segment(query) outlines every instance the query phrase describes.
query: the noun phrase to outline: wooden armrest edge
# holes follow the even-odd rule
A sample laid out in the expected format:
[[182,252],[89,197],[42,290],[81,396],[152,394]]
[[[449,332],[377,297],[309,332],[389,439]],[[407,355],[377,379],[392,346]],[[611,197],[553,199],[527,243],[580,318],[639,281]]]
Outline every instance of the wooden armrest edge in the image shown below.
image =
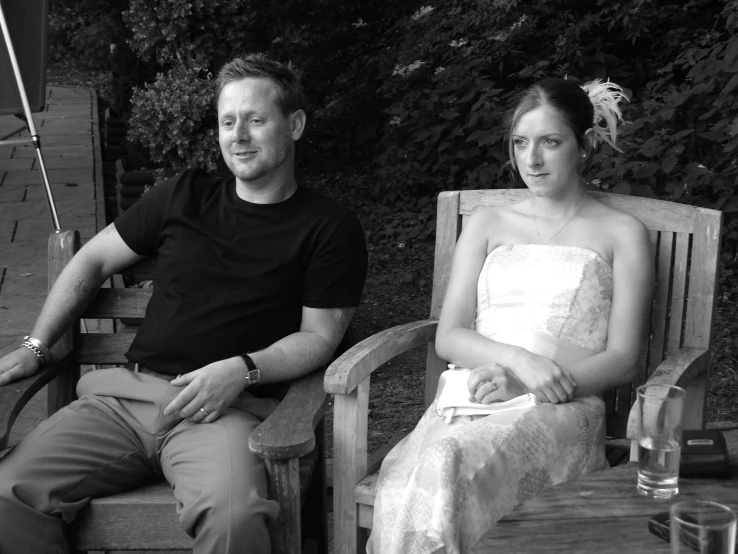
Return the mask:
[[[697,376],[706,372],[710,362],[710,350],[703,348],[684,347],[673,354],[668,355],[656,369],[646,382],[647,385],[656,384],[686,387]],[[631,408],[628,416],[627,435],[628,439],[635,439],[637,435],[637,400]]]
[[251,452],[264,459],[284,460],[302,457],[312,452],[315,447],[315,428],[327,409],[327,396],[323,388],[323,378],[324,370],[320,369],[293,381],[290,385],[288,392],[273,413],[252,432],[249,438],[249,447]]
[[363,340],[348,350],[330,365],[326,371],[324,383],[325,391],[330,394],[349,394],[376,369],[387,361],[408,350],[434,341],[438,320],[421,320],[387,329]]
[[660,364],[649,378],[645,384],[649,385],[654,384],[672,385],[682,387],[686,386],[698,375],[702,374],[706,369],[710,360],[710,354],[709,349],[685,347],[675,353],[669,356]]
[[67,367],[69,351],[63,352],[55,350],[54,355],[57,360],[42,368],[35,374],[18,380],[0,387],[0,450],[7,447],[12,426],[22,409],[33,397],[39,391],[50,382]]

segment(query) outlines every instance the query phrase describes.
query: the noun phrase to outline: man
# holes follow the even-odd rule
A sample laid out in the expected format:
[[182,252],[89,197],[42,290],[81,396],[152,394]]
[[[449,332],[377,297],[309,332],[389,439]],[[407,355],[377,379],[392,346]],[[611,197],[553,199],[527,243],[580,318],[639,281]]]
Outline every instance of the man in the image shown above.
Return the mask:
[[356,217],[339,205],[295,184],[293,152],[306,124],[302,87],[290,69],[256,54],[227,63],[218,76],[218,127],[221,152],[234,177],[216,181],[193,169],[158,186],[82,248],[58,278],[26,343],[0,360],[0,385],[34,373],[48,356],[48,349],[77,317],[107,277],[147,255],[157,254],[155,284],[145,319],[127,355],[135,369],[118,368],[89,372],[78,382],[78,400],[51,416],[0,461],[0,552],[7,554],[66,552],[61,521],[70,522],[90,498],[133,488],[154,476],[162,475],[172,484],[183,529],[195,539],[195,553],[215,553],[270,552],[266,518],[275,518],[279,507],[269,499],[263,462],[248,451],[248,434],[275,408],[277,400],[259,393],[260,386],[290,381],[326,363],[339,343],[359,301],[368,261],[362,232]]

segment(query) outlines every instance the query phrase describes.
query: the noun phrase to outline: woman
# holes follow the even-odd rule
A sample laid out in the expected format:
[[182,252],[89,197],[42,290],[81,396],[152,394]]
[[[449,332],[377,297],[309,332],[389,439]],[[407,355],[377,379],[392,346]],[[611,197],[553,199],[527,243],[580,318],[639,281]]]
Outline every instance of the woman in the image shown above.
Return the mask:
[[607,466],[604,454],[604,404],[597,394],[630,381],[647,327],[647,310],[652,292],[653,266],[648,231],[640,221],[606,206],[587,193],[582,175],[600,138],[615,147],[622,92],[615,84],[596,81],[582,87],[564,79],[545,79],[524,92],[511,118],[509,146],[512,164],[532,194],[528,199],[508,206],[478,209],[468,220],[456,246],[450,279],[437,331],[436,346],[439,357],[472,370],[468,379],[469,395],[478,403],[498,402],[531,392],[540,403],[528,409],[504,411],[491,415],[454,417],[449,424],[436,413],[437,398],[414,430],[386,457],[380,472],[373,528],[368,547],[369,554],[469,553],[484,531],[518,504],[547,487]]

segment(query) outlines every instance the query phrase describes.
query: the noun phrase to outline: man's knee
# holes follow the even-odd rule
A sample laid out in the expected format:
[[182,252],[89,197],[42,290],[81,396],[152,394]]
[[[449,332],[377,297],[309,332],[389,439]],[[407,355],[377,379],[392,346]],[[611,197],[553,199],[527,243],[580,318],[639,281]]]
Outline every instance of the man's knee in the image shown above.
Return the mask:
[[15,493],[14,486],[14,482],[3,468],[2,460],[0,460],[0,521],[9,521],[10,512],[12,512],[14,504],[18,502]]
[[267,520],[272,520],[276,519],[279,509],[278,505],[275,501],[264,498],[253,489],[240,494],[234,494],[233,490],[227,494],[214,496],[205,505],[199,519],[201,523],[209,528],[226,535],[245,528],[265,528]]
[[4,554],[25,554],[29,552],[40,553],[65,551],[63,546],[65,542],[59,518],[47,515],[38,510],[38,504],[41,496],[32,483],[22,483],[22,475],[3,459],[0,463],[0,551]]
[[[0,460],[0,501],[1,518],[9,507],[21,501],[18,494],[19,490],[25,489],[24,469],[28,469],[28,464],[23,463],[19,464],[7,456]],[[30,485],[34,484],[31,481]]]

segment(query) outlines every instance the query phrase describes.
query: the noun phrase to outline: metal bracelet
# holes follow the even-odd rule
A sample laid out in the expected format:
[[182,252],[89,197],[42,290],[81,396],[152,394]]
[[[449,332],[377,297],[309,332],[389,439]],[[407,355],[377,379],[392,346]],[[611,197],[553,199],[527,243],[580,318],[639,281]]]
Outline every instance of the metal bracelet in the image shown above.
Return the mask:
[[42,364],[50,362],[52,358],[51,350],[40,340],[29,336],[26,336],[21,346],[30,349],[40,359]]

